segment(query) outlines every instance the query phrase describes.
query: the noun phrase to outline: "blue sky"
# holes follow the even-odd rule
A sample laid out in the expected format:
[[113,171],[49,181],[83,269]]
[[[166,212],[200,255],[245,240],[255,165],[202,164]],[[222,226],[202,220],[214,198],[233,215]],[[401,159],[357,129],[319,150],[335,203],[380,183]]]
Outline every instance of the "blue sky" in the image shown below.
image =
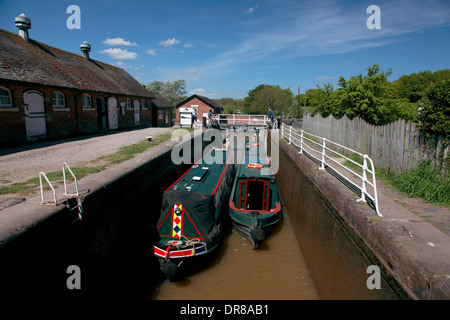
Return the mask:
[[[92,45],[91,58],[122,67],[140,82],[186,80],[189,94],[197,93],[212,98],[244,98],[250,90],[261,84],[279,85],[296,93],[299,87],[302,92],[328,81],[336,85],[339,76],[346,78],[366,72],[367,67],[377,63],[383,71],[392,68],[391,82],[403,75],[427,70],[432,71],[450,68],[450,1],[446,0],[336,1],[266,0],[150,0],[146,1],[128,0],[72,0],[68,1],[0,0],[0,28],[16,33],[14,17],[24,12],[32,21],[31,38],[68,51],[81,54],[79,47],[84,40]],[[71,4],[77,5],[81,12],[81,29],[68,29],[66,22],[71,15],[65,12]],[[381,11],[381,29],[368,29],[366,23],[371,14],[366,12],[369,5],[377,5]]]

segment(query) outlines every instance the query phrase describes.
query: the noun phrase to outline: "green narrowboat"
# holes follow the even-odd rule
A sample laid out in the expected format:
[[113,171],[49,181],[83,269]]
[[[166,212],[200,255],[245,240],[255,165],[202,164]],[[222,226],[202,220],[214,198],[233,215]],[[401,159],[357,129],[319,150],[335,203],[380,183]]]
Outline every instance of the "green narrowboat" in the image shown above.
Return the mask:
[[163,193],[163,201],[160,216],[157,225],[157,238],[152,243],[152,252],[159,261],[161,270],[170,281],[176,281],[181,275],[179,268],[182,262],[201,260],[195,258],[208,254],[219,246],[222,236],[224,218],[227,214],[227,208],[222,209],[224,204],[228,204],[229,196],[235,173],[235,167],[231,160],[232,151],[225,143],[223,148],[212,148],[205,154],[203,158],[193,165]]
[[264,155],[264,150],[260,149],[260,143],[245,143],[245,150],[243,153],[243,158],[237,166],[237,170],[234,183],[231,191],[229,203],[229,212],[234,226],[246,237],[251,241],[254,249],[258,249],[261,243],[265,238],[276,226],[281,218],[282,208],[277,189],[275,176],[273,173],[268,157]]

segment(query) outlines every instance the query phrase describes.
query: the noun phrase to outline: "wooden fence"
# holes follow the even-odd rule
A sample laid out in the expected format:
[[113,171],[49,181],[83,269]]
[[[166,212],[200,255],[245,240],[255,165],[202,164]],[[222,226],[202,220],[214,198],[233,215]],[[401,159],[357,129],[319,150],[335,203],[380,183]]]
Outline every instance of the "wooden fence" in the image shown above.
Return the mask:
[[414,167],[423,160],[431,160],[437,164],[441,164],[442,160],[439,154],[445,159],[449,151],[449,147],[442,151],[442,144],[438,142],[438,148],[428,148],[423,138],[419,133],[417,124],[411,123],[404,120],[399,120],[393,123],[382,126],[377,126],[369,124],[360,118],[355,118],[351,120],[345,115],[341,119],[336,119],[331,115],[324,119],[319,115],[313,116],[306,114],[303,119],[303,131],[320,136],[368,155],[373,161],[376,168],[380,168],[392,171],[397,173],[406,171]]

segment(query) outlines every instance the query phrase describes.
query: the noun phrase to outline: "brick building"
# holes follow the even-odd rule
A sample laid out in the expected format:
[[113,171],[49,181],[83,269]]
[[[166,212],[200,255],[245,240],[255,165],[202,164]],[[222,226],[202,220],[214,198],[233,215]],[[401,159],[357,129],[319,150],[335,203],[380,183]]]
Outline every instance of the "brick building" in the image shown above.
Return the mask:
[[152,101],[152,108],[154,123],[155,126],[160,127],[173,127],[173,119],[172,112],[174,108],[173,104],[164,98],[158,93],[152,92],[154,98]]
[[123,69],[89,58],[90,45],[85,41],[80,47],[82,54],[76,54],[56,48],[34,40],[28,36],[28,31],[31,27],[31,21],[23,14],[16,18],[16,25],[19,29],[19,35],[0,29],[0,147],[12,146],[40,139],[61,138],[110,130],[140,126],[152,126],[152,103],[153,95]]
[[218,104],[210,99],[206,97],[194,94],[190,97],[186,99],[179,103],[175,106],[176,110],[176,124],[179,125],[180,123],[180,108],[191,108],[197,110],[197,116],[199,121],[202,121],[204,115],[206,116],[210,110],[213,110],[213,114],[221,114],[223,107]]

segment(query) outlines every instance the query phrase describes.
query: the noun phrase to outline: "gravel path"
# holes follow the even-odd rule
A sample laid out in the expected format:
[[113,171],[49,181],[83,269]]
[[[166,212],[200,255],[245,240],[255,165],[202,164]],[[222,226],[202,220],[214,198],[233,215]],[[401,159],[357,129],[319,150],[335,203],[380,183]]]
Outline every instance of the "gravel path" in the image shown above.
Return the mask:
[[118,151],[121,147],[138,143],[147,140],[147,136],[151,136],[155,137],[160,134],[172,132],[173,128],[146,128],[126,131],[72,139],[54,142],[47,142],[19,148],[0,150],[0,187],[8,185],[15,182],[22,182],[32,178],[37,178],[41,171],[47,173],[62,170],[62,163],[65,162],[71,167],[79,166],[105,155],[112,154]]

